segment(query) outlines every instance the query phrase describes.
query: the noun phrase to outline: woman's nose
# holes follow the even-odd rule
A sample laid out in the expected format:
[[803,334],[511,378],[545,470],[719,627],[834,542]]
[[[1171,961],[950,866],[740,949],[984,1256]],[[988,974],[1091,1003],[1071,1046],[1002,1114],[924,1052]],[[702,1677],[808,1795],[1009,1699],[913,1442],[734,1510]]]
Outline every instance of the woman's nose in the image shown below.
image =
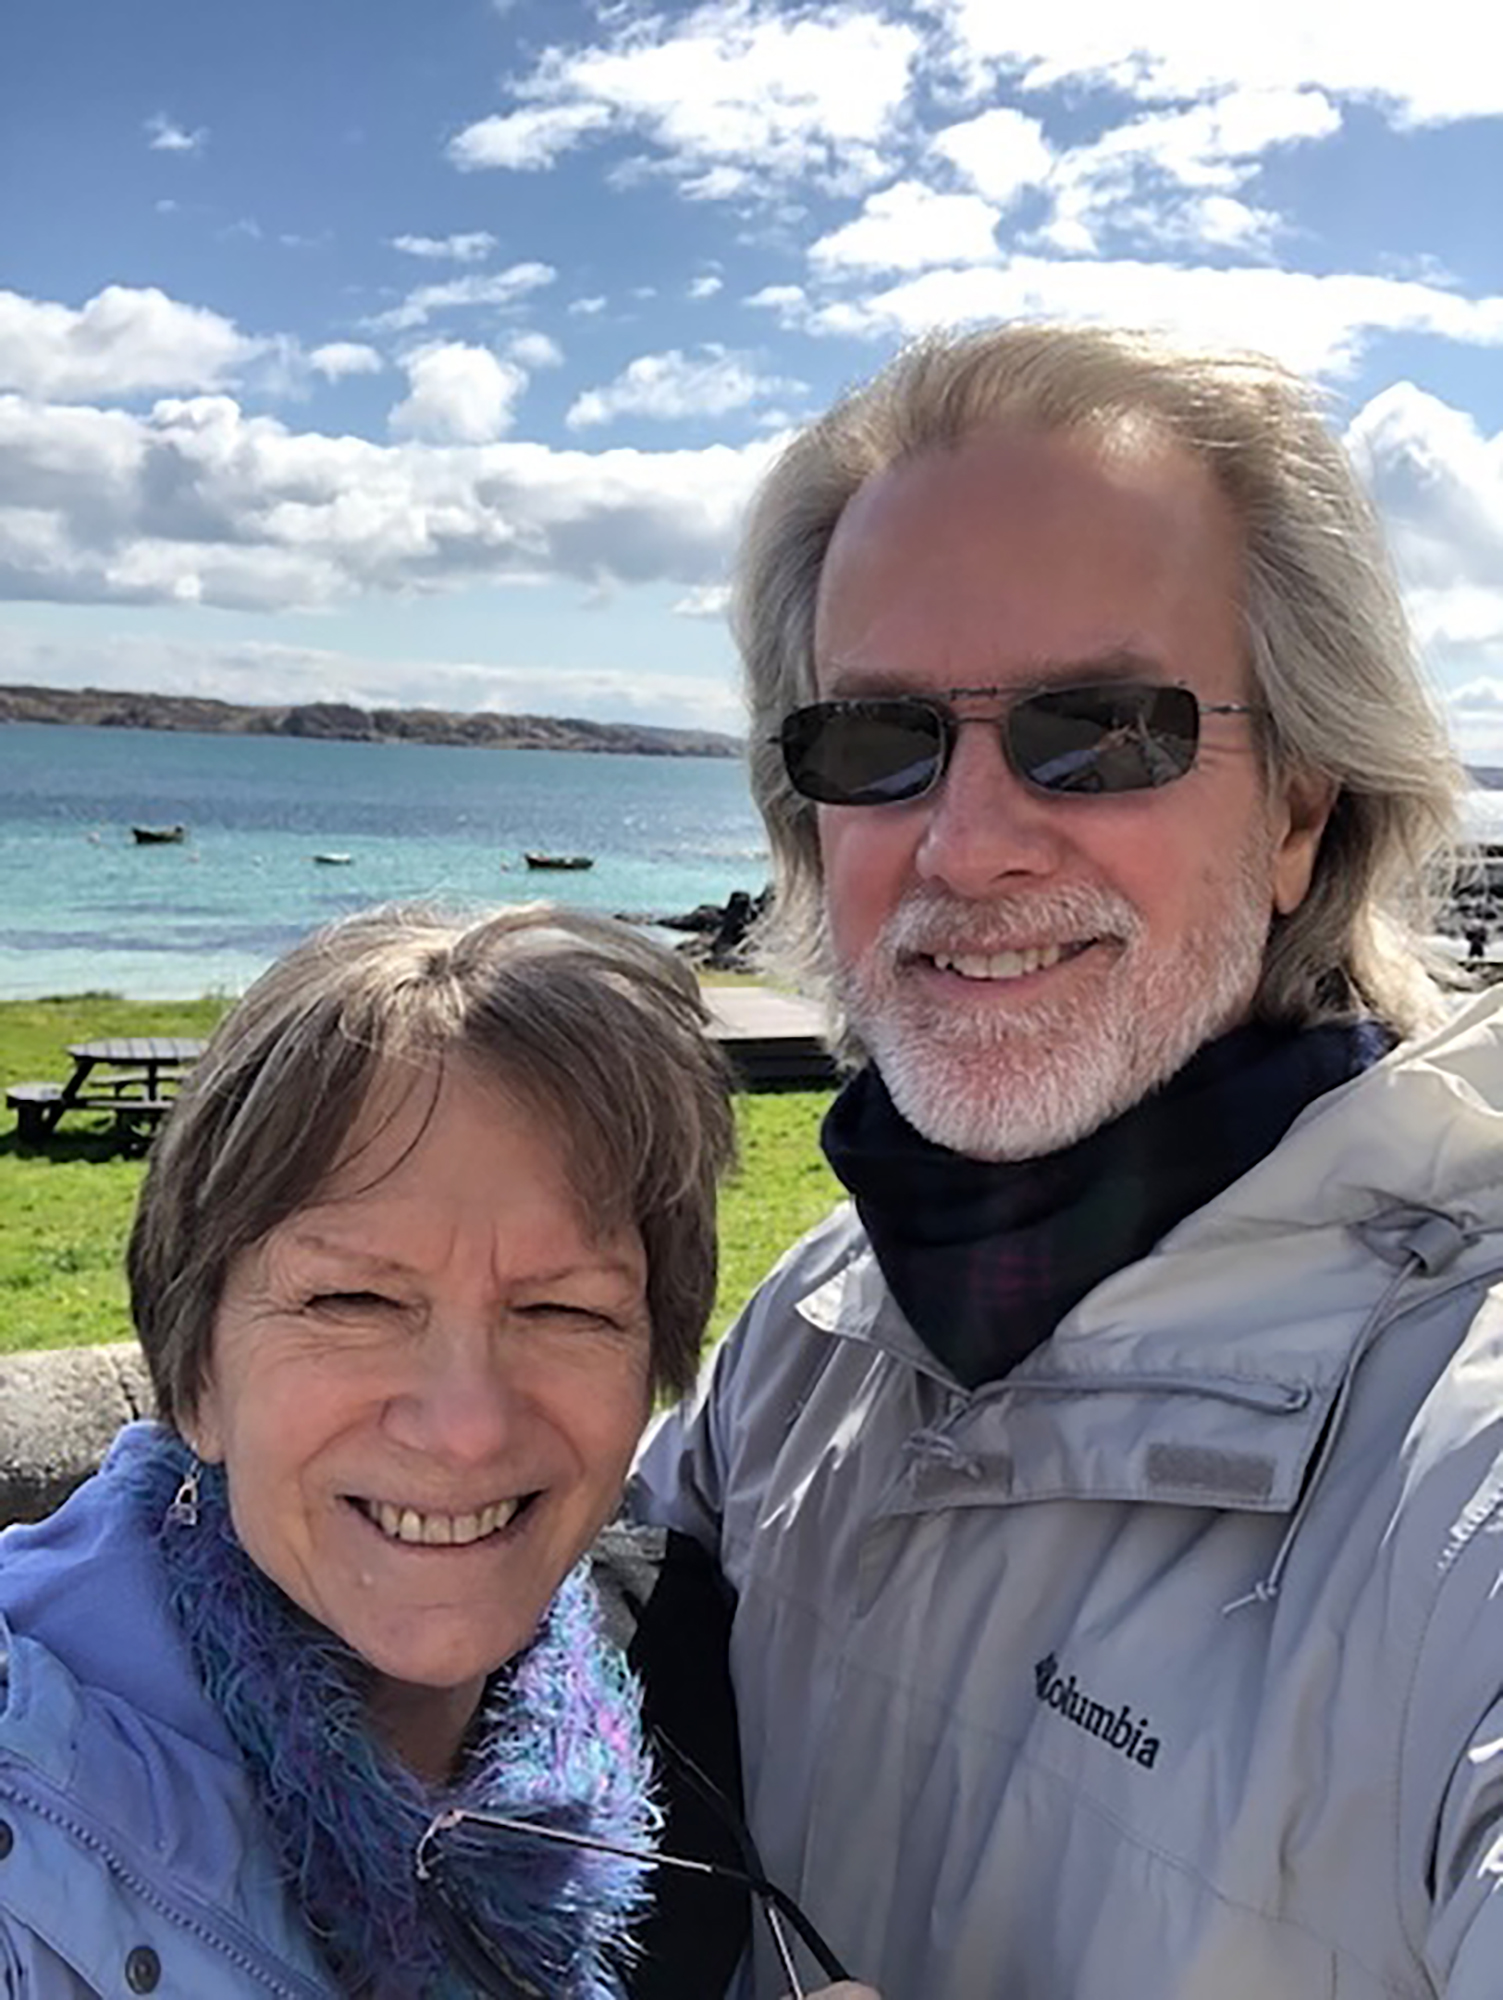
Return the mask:
[[1008,765],[1001,730],[995,717],[960,717],[949,762],[936,789],[924,803],[928,817],[915,857],[920,878],[941,885],[958,896],[977,898],[992,893],[1000,880],[1010,876],[1043,877],[1058,868],[1063,843],[1059,821],[1061,807],[1020,780]]
[[527,1401],[503,1327],[483,1322],[456,1328],[434,1329],[414,1354],[408,1379],[388,1406],[388,1429],[400,1442],[456,1465],[481,1464],[503,1452],[525,1418]]

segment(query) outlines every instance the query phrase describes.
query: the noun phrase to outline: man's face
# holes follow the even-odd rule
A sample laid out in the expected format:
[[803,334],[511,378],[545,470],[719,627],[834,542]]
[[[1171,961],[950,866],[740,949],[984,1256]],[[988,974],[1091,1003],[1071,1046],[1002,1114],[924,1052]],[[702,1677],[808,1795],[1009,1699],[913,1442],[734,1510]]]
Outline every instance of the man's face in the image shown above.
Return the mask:
[[[1195,768],[1166,787],[1108,796],[1044,796],[1011,774],[996,727],[963,726],[941,785],[910,803],[817,809],[831,951],[842,1004],[905,1116],[932,1140],[981,1158],[1028,1158],[1066,1146],[1135,1103],[1249,1011],[1273,914],[1293,910],[1306,892],[1328,801],[1319,787],[1268,788],[1251,717],[1206,715]],[[1117,676],[1185,684],[1206,704],[1253,699],[1245,661],[1242,540],[1227,503],[1196,461],[1165,446],[1107,453],[1080,440],[995,430],[874,477],[842,514],[823,572],[816,625],[817,682],[822,697],[998,688],[1003,699],[956,703],[960,714],[999,714],[1010,691]]]

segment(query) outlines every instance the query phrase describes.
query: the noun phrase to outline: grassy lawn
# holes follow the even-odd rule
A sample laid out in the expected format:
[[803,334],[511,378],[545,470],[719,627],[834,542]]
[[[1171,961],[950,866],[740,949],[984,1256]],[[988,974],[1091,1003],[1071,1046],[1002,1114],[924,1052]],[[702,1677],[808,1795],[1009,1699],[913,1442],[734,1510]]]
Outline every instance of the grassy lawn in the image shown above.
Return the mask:
[[[94,1119],[75,1115],[42,1147],[19,1149],[11,1116],[0,1131],[0,1352],[131,1337],[122,1267],[124,1241],[144,1163],[123,1153],[104,1114]],[[722,1280],[711,1332],[718,1335],[779,1254],[827,1210],[840,1192],[817,1147],[818,1126],[830,1096],[821,1091],[741,1095],[737,1101],[742,1169],[721,1200]],[[205,1034],[223,1009],[214,998],[187,1004],[127,1002],[105,995],[36,1002],[0,1002],[0,1085],[67,1075],[66,1044],[109,1036]]]

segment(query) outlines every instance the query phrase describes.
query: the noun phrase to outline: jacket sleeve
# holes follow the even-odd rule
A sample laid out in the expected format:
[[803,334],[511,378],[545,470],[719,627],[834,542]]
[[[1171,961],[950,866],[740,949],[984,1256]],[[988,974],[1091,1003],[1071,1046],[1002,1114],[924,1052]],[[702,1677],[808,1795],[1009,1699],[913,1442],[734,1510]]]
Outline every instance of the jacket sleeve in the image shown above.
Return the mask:
[[1502,1698],[1482,1719],[1456,1766],[1441,1812],[1433,1866],[1432,1917],[1423,1952],[1434,1990],[1448,2000],[1495,2000],[1503,1990],[1503,1702]]
[[665,1413],[649,1432],[626,1490],[626,1511],[632,1520],[657,1528],[672,1528],[689,1535],[715,1555],[720,1551],[720,1523],[724,1501],[724,1454],[722,1438],[724,1384],[718,1380],[727,1352],[723,1345],[707,1367],[693,1396]]
[[843,1206],[788,1252],[751,1299],[700,1374],[697,1390],[686,1402],[660,1419],[645,1441],[626,1494],[626,1510],[631,1519],[688,1533],[713,1553],[725,1556],[723,1525],[736,1488],[762,1476],[835,1344],[811,1333],[799,1307],[806,1297],[848,1259],[854,1230],[847,1204]]

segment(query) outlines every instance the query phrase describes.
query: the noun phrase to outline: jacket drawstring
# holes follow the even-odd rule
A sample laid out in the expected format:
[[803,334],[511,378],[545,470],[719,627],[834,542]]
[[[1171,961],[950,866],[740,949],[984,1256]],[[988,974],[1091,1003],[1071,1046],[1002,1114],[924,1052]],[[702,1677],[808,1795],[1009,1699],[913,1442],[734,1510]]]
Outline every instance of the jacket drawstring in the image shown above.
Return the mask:
[[1255,1582],[1249,1590],[1222,1607],[1223,1617],[1253,1604],[1266,1604],[1275,1601],[1293,1546],[1336,1445],[1354,1389],[1357,1370],[1385,1324],[1390,1305],[1407,1280],[1416,1275],[1434,1276],[1444,1269],[1472,1239],[1462,1227],[1444,1214],[1432,1213],[1424,1216],[1391,1248],[1367,1238],[1369,1245],[1398,1267],[1371,1310],[1349,1354],[1316,1460],[1265,1577]]

